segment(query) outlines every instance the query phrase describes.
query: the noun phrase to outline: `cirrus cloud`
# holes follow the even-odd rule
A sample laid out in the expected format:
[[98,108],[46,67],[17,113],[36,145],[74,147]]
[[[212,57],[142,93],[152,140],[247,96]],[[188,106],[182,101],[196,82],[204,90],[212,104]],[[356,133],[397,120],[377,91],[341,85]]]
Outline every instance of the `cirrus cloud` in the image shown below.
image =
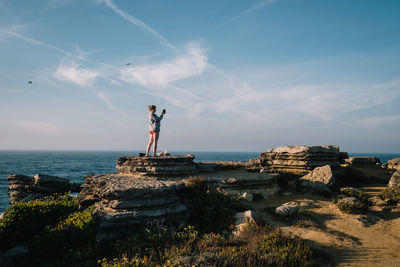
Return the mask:
[[74,62],[71,62],[67,64],[63,61],[62,61],[55,72],[54,72],[53,76],[59,80],[74,83],[82,87],[87,87],[91,85],[95,79],[99,76],[98,72],[87,69],[80,67],[80,65]]
[[186,45],[185,53],[170,61],[158,62],[160,63],[147,64],[136,66],[122,70],[120,79],[125,82],[142,86],[148,88],[162,88],[167,86],[174,81],[181,80],[202,74],[207,66],[207,57],[206,50],[197,43],[192,42]]

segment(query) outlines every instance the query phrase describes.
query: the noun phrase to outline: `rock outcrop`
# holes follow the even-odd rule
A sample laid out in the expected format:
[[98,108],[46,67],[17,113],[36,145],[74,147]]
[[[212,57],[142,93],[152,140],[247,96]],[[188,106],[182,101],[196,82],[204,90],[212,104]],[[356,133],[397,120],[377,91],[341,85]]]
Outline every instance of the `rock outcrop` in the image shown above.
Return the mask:
[[246,162],[240,161],[204,161],[202,162],[198,162],[197,161],[196,166],[199,172],[209,172],[225,170],[234,170],[247,168],[250,165]]
[[85,183],[81,192],[78,197],[79,204],[83,207],[95,203],[94,216],[98,219],[100,232],[97,237],[98,242],[123,236],[132,231],[137,226],[143,226],[148,222],[157,221],[161,221],[167,224],[179,224],[183,222],[187,215],[187,207],[181,202],[176,193],[178,189],[184,187],[184,181],[180,180],[165,180],[154,177],[136,177],[131,175],[115,174],[106,174],[104,175],[90,175],[85,178]]
[[377,157],[348,157],[350,158],[346,159],[346,163],[347,163],[350,165],[362,165],[360,166],[367,165],[380,165],[381,163],[380,159]]
[[329,165],[334,168],[340,167],[341,164],[348,156],[346,152],[340,152],[338,146],[334,145],[324,145],[322,146],[284,146],[273,149],[270,149],[265,152],[260,154],[260,160],[263,172],[281,172],[292,173],[302,175],[306,174],[315,168],[320,166]]
[[217,187],[224,189],[228,194],[241,197],[245,200],[250,201],[261,199],[267,199],[272,197],[278,192],[279,188],[277,181],[279,174],[271,173],[254,173],[245,172],[241,173],[234,173],[220,174],[218,173],[206,175],[206,181],[212,184]]
[[386,163],[384,165],[387,169],[396,170],[400,170],[400,157],[396,158],[390,160]]
[[19,174],[11,174],[8,176],[9,184],[8,188],[11,192],[7,193],[10,197],[10,204],[13,204],[19,201],[28,201],[48,196],[57,193],[76,192],[80,192],[80,184],[72,182],[67,179],[55,176],[46,175],[42,174],[37,174],[32,177]]
[[117,161],[118,165],[116,167],[118,172],[122,174],[133,174],[143,176],[158,176],[185,175],[195,173],[197,172],[196,164],[193,161],[195,157],[193,154],[188,154],[184,156],[165,156],[155,157],[133,156],[128,156],[120,157]]
[[393,174],[390,179],[388,185],[390,187],[400,187],[400,170],[399,170],[394,173]]

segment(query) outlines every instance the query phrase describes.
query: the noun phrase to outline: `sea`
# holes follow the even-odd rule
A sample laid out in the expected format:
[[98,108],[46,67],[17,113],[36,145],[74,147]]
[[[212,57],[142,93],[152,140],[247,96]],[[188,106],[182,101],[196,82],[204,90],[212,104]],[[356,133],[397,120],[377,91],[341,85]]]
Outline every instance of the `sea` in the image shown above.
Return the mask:
[[[139,151],[19,151],[21,150],[9,151],[4,150],[0,152],[0,214],[6,210],[9,206],[9,200],[7,187],[8,183],[7,176],[12,173],[27,175],[32,176],[38,173],[52,175],[67,178],[74,182],[83,183],[84,177],[90,174],[115,173],[116,160],[121,156],[132,155],[138,155]],[[260,152],[213,152],[175,151],[171,151],[171,155],[191,153],[196,155],[195,161],[248,161],[249,159],[258,157]],[[372,156],[379,157],[382,163],[384,163],[393,158],[400,157],[400,153],[396,154],[374,153],[349,153],[349,156]]]

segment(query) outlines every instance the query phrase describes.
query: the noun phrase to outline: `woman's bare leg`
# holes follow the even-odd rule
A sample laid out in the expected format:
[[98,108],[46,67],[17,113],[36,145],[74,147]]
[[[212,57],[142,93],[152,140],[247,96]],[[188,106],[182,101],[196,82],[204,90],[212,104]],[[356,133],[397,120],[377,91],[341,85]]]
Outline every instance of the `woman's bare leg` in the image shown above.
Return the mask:
[[147,157],[149,154],[149,152],[154,140],[154,135],[156,134],[152,133],[154,134],[150,134],[148,146],[147,144],[146,155]]
[[153,152],[154,156],[158,155],[156,153],[157,149],[157,145],[159,137],[159,132],[154,132],[154,139]]

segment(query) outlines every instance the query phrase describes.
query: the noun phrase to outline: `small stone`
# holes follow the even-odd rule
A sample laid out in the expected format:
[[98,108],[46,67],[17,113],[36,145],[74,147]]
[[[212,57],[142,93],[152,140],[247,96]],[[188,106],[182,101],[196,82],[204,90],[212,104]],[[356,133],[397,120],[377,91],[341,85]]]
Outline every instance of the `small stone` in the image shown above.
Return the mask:
[[240,234],[245,228],[246,227],[251,224],[257,224],[258,218],[255,212],[251,210],[248,210],[244,212],[240,212],[236,213],[235,218],[235,229],[232,233],[236,236],[240,235]]
[[275,213],[282,216],[290,216],[298,212],[300,208],[300,207],[299,203],[295,202],[288,202],[286,203],[285,203],[275,209]]
[[227,181],[227,183],[236,183],[237,181],[237,179],[233,178],[229,178]]

